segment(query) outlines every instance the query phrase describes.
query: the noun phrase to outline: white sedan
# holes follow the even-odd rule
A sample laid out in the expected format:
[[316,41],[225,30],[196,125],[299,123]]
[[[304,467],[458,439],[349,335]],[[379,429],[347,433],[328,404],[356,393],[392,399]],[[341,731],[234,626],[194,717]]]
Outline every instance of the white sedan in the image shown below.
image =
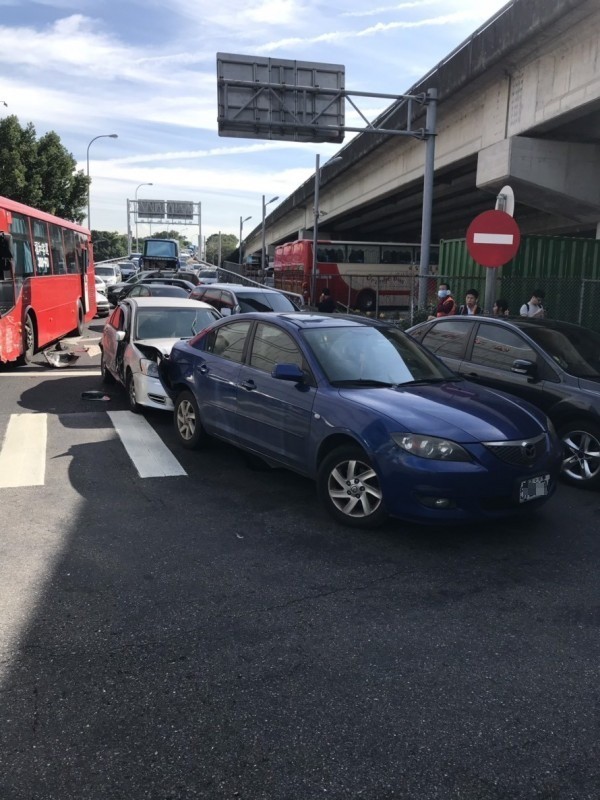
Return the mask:
[[173,403],[165,392],[159,377],[158,366],[161,360],[168,357],[175,342],[193,337],[221,315],[209,304],[185,298],[157,297],[125,298],[113,311],[104,328],[100,342],[102,380],[108,383],[117,381],[126,388],[130,410],[139,411],[141,406],[173,411]]

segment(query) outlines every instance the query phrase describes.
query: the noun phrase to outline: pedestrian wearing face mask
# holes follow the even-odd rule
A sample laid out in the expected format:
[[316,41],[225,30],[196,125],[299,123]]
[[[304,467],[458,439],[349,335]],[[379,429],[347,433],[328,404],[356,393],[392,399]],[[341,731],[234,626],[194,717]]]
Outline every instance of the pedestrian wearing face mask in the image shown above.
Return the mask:
[[438,291],[438,302],[435,316],[440,317],[457,314],[457,306],[450,289],[449,284],[445,283],[440,283]]

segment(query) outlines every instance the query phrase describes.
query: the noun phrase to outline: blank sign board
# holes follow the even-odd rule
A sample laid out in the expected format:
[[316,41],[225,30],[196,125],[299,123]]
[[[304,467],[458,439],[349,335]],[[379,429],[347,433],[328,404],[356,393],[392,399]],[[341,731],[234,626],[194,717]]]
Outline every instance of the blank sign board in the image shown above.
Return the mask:
[[344,138],[344,91],[345,71],[342,65],[217,53],[218,107],[218,131],[220,136],[308,142],[342,143]]

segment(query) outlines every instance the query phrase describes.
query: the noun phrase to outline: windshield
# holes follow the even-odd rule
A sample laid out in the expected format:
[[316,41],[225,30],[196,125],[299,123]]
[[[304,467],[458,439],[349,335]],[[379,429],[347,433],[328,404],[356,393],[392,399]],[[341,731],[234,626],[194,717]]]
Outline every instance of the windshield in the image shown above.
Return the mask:
[[144,254],[148,257],[177,257],[177,244],[174,242],[166,240],[146,240]]
[[218,274],[216,270],[209,270],[203,269],[199,271],[198,276],[199,278],[204,279],[209,278],[213,278],[217,279],[218,278]]
[[102,277],[113,277],[116,275],[116,271],[114,267],[96,266],[94,272]]
[[573,376],[600,380],[600,334],[592,330],[566,325],[559,330],[540,326],[528,325],[524,330],[560,367]]
[[274,311],[287,312],[297,310],[295,305],[284,295],[277,292],[247,292],[241,293],[237,292],[237,297],[241,312],[250,312],[254,311],[261,312],[267,312]]
[[378,328],[366,326],[341,327],[312,329],[305,331],[304,335],[330,382],[335,385],[350,383],[369,383],[387,385],[407,384],[425,381],[439,381],[456,379],[456,375],[448,368],[401,331],[393,328]]
[[156,307],[138,309],[136,324],[136,339],[190,338],[195,335],[210,323],[219,318],[219,314],[213,309],[177,308],[179,307],[169,308]]

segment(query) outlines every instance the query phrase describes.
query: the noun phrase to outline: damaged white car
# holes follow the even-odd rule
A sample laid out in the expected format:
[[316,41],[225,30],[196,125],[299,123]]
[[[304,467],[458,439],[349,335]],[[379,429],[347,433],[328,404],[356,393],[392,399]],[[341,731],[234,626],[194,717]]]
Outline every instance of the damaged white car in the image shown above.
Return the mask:
[[120,382],[127,390],[129,409],[138,412],[141,406],[173,411],[173,404],[159,380],[158,366],[161,360],[168,357],[175,342],[193,337],[221,315],[211,306],[206,303],[185,298],[157,297],[137,297],[124,299],[113,311],[104,328],[100,344],[102,380],[107,383]]

